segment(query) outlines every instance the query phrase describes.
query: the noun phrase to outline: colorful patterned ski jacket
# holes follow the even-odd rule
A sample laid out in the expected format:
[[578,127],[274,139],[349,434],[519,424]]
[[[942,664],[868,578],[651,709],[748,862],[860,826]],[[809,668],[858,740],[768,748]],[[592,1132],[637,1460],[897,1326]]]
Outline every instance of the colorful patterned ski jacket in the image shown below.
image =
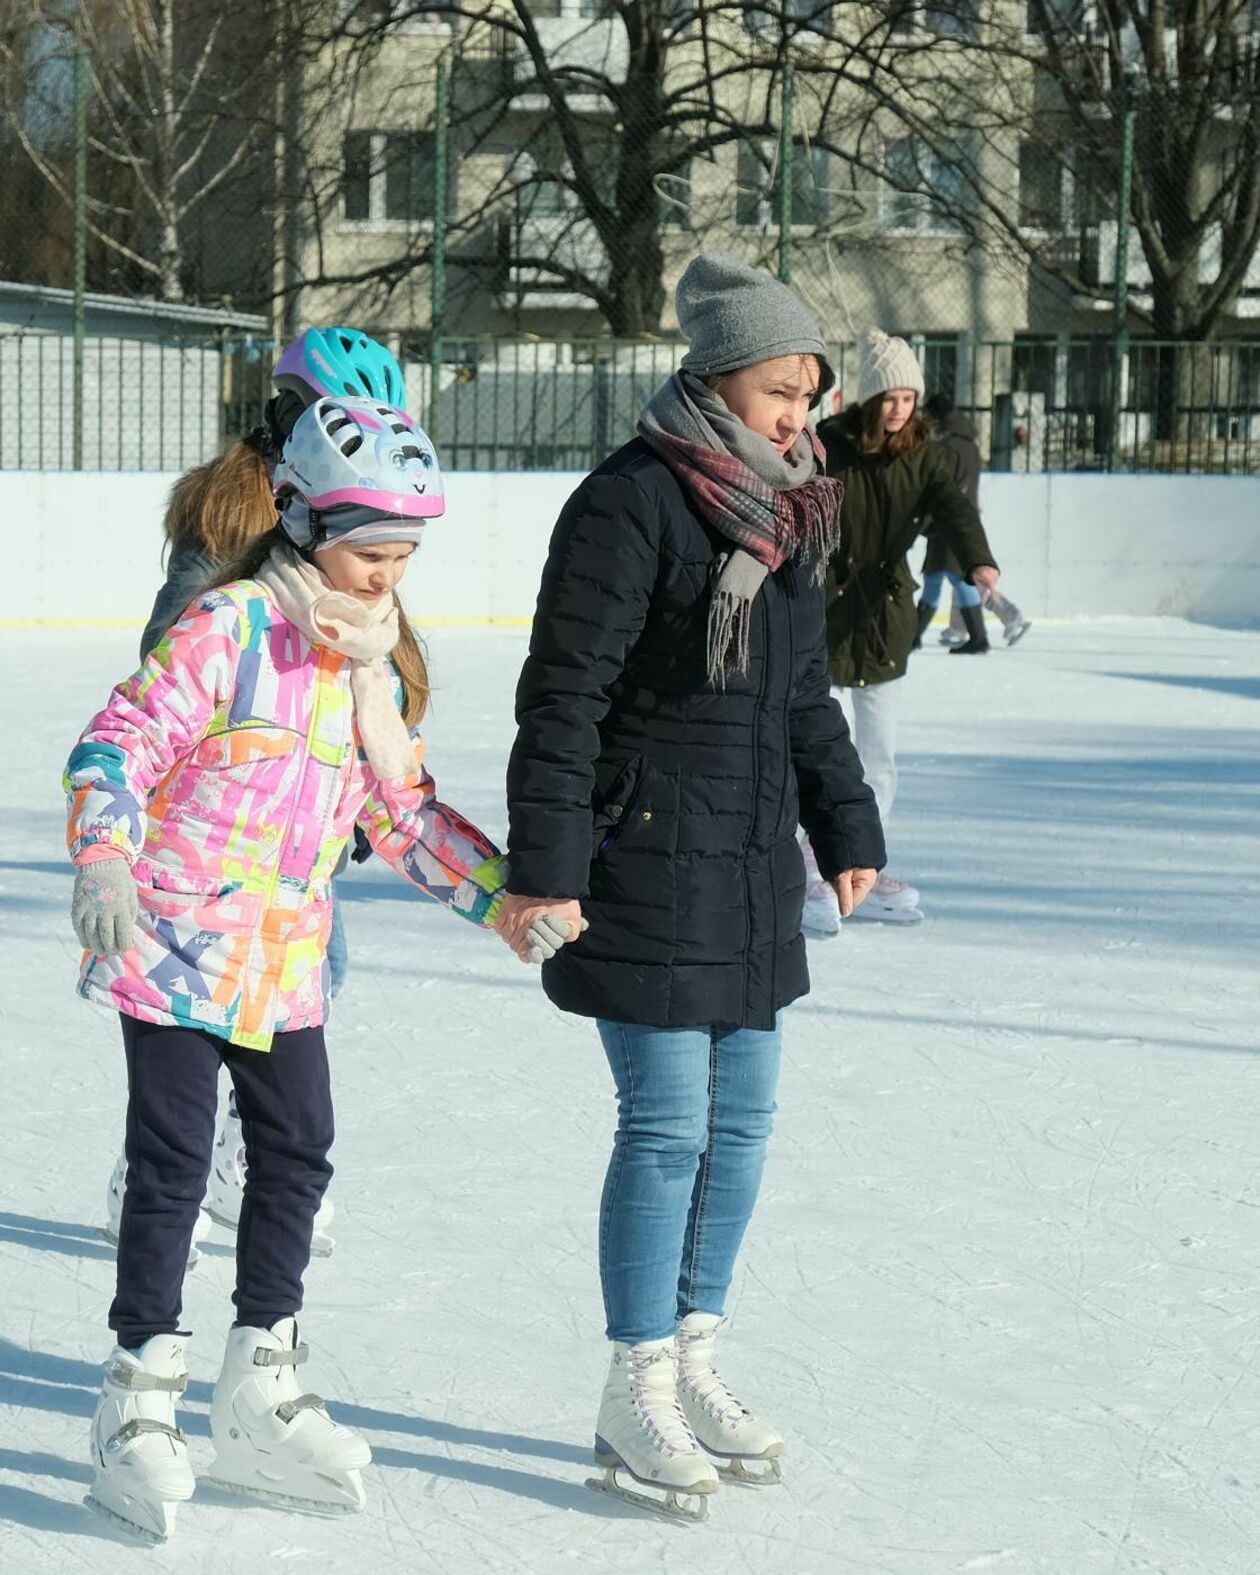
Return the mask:
[[370,770],[353,723],[349,659],[310,642],[282,615],[258,582],[243,581],[203,593],[90,723],[68,761],[64,781],[69,798],[68,844],[72,857],[99,843],[123,850],[139,885],[138,943],[122,957],[83,957],[79,994],[144,1021],[198,1027],[242,1046],[266,1051],[274,1033],[321,1024],[328,1013],[326,945],[331,919],[330,876],[357,819],[380,855],[420,890],[484,928],[493,925],[505,864],[483,833],[438,800],[416,735],[416,774],[383,782]]

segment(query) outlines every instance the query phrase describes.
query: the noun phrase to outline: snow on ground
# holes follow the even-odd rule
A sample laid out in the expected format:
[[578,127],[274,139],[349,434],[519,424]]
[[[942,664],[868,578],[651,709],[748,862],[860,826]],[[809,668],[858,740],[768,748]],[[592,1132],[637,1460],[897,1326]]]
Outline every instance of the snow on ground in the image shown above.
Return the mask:
[[[1260,1153],[1257,971],[1260,645],[1255,635],[1153,619],[1037,627],[1019,649],[964,663],[931,648],[909,678],[893,870],[921,882],[931,917],[914,932],[855,925],[813,952],[815,993],[789,1013],[779,1123],[763,1196],[733,1291],[729,1373],[788,1434],[787,1480],[778,1490],[723,1490],[706,1527],[676,1528],[611,1504],[583,1487],[604,1358],[594,1248],[598,1191],[613,1118],[610,1084],[592,1028],[558,1015],[507,951],[409,896],[377,862],[345,880],[353,974],[330,1033],[338,1095],[337,1254],[308,1273],[309,1379],[373,1445],[369,1510],[351,1521],[315,1521],[202,1493],[181,1511],[177,1544],[145,1556],[147,1569],[223,1575],[289,1566],[344,1572],[729,1572],[1242,1575],[1260,1568],[1260,1375],[1256,1372]],[[134,1570],[138,1554],[79,1504],[113,1265],[96,1227],[121,1131],[124,1080],[115,1024],[75,999],[58,770],[77,730],[129,662],[133,632],[1,634],[0,909],[3,1200],[0,1237],[0,1571],[31,1574]],[[430,641],[438,692],[429,756],[447,797],[498,833],[521,631],[439,631]],[[196,1466],[208,1462],[208,1397],[230,1311],[231,1247],[217,1236],[187,1287],[186,1321],[196,1332],[185,1421]]]

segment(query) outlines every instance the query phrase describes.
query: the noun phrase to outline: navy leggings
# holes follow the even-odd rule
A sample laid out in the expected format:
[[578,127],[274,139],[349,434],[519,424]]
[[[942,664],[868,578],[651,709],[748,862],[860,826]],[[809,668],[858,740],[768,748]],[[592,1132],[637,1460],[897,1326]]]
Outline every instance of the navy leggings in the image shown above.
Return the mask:
[[145,1023],[121,1013],[129,1086],[125,1147],[127,1172],[117,1255],[117,1291],[108,1322],[123,1347],[136,1349],[153,1335],[178,1331],[184,1276],[191,1237],[208,1178],[215,1135],[218,1072],[225,1064],[232,1079],[246,1147],[247,1174],[237,1239],[236,1323],[265,1328],[302,1308],[302,1277],[309,1260],[313,1221],[333,1171],[328,1156],[334,1133],[329,1073],[322,1026],[277,1034],[269,1052],[241,1048],[203,1030]]

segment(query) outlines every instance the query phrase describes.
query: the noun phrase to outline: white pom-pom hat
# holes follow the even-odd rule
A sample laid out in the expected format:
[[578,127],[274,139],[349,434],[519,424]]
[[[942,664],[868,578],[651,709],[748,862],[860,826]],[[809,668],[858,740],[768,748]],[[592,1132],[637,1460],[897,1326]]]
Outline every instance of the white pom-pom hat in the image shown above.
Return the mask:
[[868,400],[894,389],[911,389],[921,400],[926,392],[922,367],[915,353],[904,339],[890,335],[875,327],[868,332],[860,357],[857,402],[863,406]]

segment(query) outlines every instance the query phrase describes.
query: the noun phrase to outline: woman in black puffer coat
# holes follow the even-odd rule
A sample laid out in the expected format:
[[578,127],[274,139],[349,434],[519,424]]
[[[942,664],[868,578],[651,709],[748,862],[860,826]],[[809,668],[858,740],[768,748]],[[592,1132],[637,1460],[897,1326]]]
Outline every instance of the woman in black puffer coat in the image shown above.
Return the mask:
[[805,871],[795,835],[798,819],[847,910],[873,883],[884,852],[876,809],[827,678],[821,579],[838,534],[839,485],[827,480],[805,416],[831,378],[817,328],[786,287],[720,253],[694,260],[678,286],[679,320],[691,343],[683,368],[648,404],[637,437],[603,464],[568,501],[553,538],[517,703],[519,730],[509,769],[509,896],[500,926],[521,951],[528,922],[548,910],[590,927],[543,966],[544,989],[559,1007],[595,1019],[619,1090],[620,1121],[603,1194],[599,1259],[613,1360],[597,1426],[597,1458],[668,1490],[705,1493],[718,1483],[703,1451],[772,1459],[783,1447],[777,1432],[739,1408],[712,1369],[713,1342],[736,1254],[756,1196],[774,1103],[781,1010],[809,989],[801,921]]

